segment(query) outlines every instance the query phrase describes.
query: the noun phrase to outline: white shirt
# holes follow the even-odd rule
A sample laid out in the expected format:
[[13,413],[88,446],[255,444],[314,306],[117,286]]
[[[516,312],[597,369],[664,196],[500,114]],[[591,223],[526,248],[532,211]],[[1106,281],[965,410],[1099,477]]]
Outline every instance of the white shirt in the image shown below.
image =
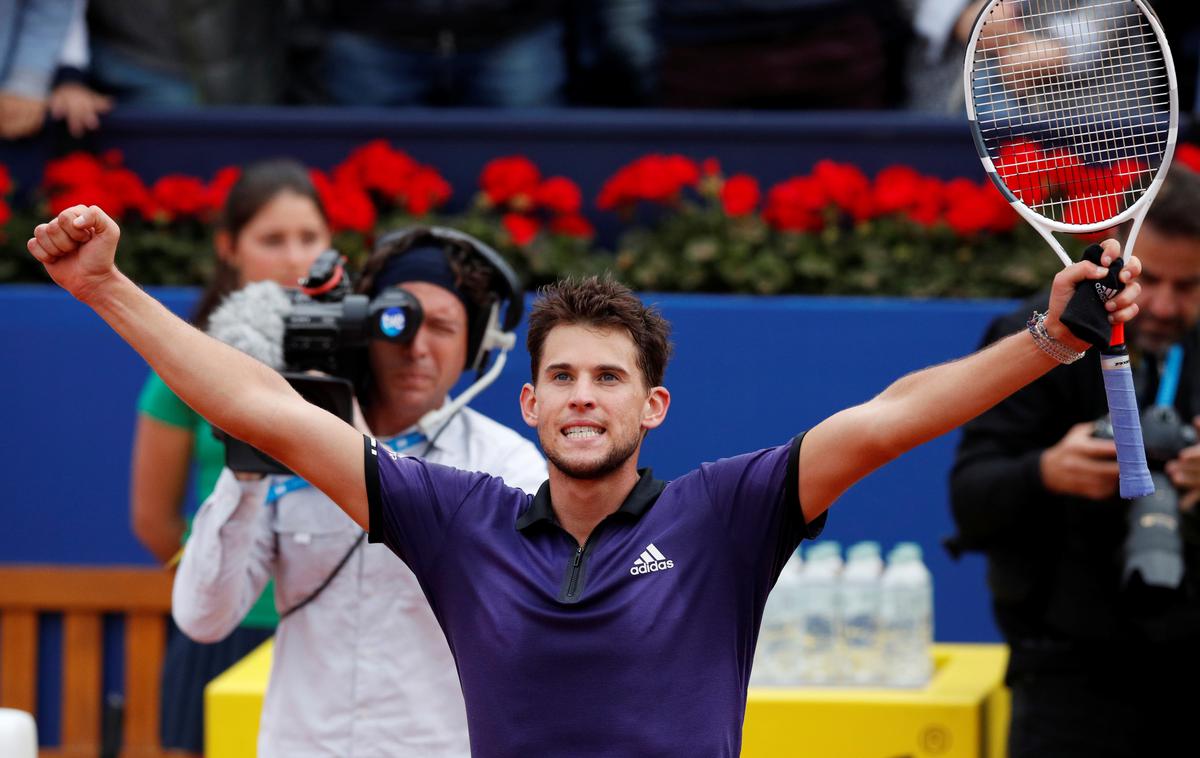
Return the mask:
[[[259,757],[466,756],[470,754],[464,703],[453,660],[444,637],[412,572],[387,547],[362,541],[332,582],[312,602],[281,621],[275,636],[273,662],[260,725],[258,752]],[[181,630],[201,642],[220,640],[238,625],[273,574],[276,580],[275,601],[281,613],[310,597],[352,547],[362,530],[319,490],[309,487],[292,491],[268,506],[264,503],[272,478],[241,483],[226,469],[197,515],[174,583],[172,612]],[[424,458],[435,463],[501,476],[509,484],[533,493],[547,477],[546,463],[534,445],[515,432],[468,408],[449,421]],[[425,442],[405,452],[421,454]]]

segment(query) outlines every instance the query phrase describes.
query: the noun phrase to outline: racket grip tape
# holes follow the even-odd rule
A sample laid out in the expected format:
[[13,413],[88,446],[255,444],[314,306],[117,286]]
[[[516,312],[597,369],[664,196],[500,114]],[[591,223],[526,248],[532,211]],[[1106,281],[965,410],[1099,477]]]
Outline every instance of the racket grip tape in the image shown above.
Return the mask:
[[1116,448],[1119,468],[1119,485],[1121,498],[1130,499],[1151,495],[1155,490],[1147,464],[1139,414],[1128,355],[1122,347],[1118,353],[1101,355],[1102,373]]

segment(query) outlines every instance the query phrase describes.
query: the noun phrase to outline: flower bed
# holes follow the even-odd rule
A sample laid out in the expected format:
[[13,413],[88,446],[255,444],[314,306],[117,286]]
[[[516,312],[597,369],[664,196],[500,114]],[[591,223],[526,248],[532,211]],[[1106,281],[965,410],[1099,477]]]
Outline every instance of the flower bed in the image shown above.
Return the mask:
[[[1040,238],[1021,221],[989,182],[963,178],[942,181],[898,164],[869,177],[854,165],[821,160],[809,172],[765,188],[749,174],[726,175],[715,158],[697,160],[681,155],[646,155],[616,170],[590,204],[571,178],[545,175],[525,156],[500,156],[483,166],[473,193],[466,210],[451,214],[445,210],[455,191],[438,171],[379,139],[361,146],[329,171],[310,169],[335,234],[335,245],[354,261],[361,261],[377,233],[403,225],[429,222],[454,226],[495,245],[532,287],[564,275],[610,271],[639,289],[663,291],[897,295],[947,297],[1005,297],[1025,295],[1046,284],[1059,264]],[[208,179],[175,174],[147,183],[123,165],[122,155],[114,151],[99,155],[74,153],[47,164],[30,206],[12,208],[13,182],[0,164],[0,281],[45,281],[45,275],[23,247],[35,223],[74,203],[100,204],[123,225],[120,266],[141,284],[200,285],[212,271],[211,224],[239,170],[228,166]],[[1018,159],[1044,161],[1047,173],[1024,192],[1038,196],[1054,188],[1055,157],[1030,143],[1013,147]],[[596,244],[594,223],[607,216],[621,229],[612,250]],[[1200,168],[1200,148],[1180,146],[1176,159]]]

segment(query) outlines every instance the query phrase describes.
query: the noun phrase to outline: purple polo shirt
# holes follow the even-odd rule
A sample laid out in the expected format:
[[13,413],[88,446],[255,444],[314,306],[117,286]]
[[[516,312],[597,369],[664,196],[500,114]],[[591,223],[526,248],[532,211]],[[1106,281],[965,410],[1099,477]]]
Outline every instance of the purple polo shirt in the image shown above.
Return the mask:
[[556,523],[547,483],[533,497],[483,473],[470,473],[390,453],[368,438],[366,459],[371,540],[384,542],[413,569],[450,644],[464,691],[473,756],[738,756],[747,687],[764,603],[783,566],[802,538],[820,534],[825,516],[805,525],[798,498],[798,459],[803,434],[789,444],[709,463],[665,485],[646,470],[620,509],[601,521],[582,547]]

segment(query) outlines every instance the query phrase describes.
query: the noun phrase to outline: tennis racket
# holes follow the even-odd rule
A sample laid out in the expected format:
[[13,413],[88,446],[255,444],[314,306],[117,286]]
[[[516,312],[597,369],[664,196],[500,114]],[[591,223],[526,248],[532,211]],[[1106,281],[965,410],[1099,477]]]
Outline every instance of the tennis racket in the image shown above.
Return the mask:
[[[975,145],[988,176],[1016,210],[1046,241],[1066,266],[1073,263],[1052,233],[1096,233],[1133,219],[1123,253],[1125,260],[1132,253],[1141,225],[1171,162],[1177,134],[1178,107],[1175,75],[1168,45],[1156,16],[1144,0],[991,0],[982,7],[967,46],[964,69],[967,114]],[[1122,498],[1140,497],[1154,492],[1147,466],[1122,323],[1112,327],[1108,345],[1103,345],[1107,325],[1102,321],[1096,339],[1100,342],[1104,381],[1117,450]],[[1121,286],[1113,274],[1104,287],[1089,281],[1080,286],[1095,292],[1100,302],[1115,295]]]

